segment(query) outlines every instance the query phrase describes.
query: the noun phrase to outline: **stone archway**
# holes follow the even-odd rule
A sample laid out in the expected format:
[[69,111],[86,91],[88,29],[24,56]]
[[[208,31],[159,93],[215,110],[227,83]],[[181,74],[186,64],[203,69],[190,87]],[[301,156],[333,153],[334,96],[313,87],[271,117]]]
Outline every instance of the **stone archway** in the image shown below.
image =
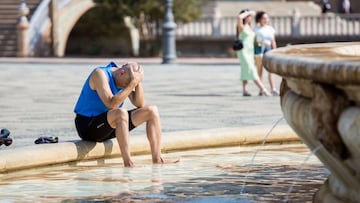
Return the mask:
[[64,56],[68,38],[71,31],[75,25],[82,15],[83,15],[90,9],[95,6],[95,3],[91,0],[72,0],[70,4],[58,11],[57,22],[58,26],[57,31],[57,41],[56,46],[55,55],[60,57]]
[[104,7],[96,6],[87,11],[76,23],[72,29],[67,39],[65,54],[65,56],[78,57],[91,57],[95,56],[100,57],[119,57],[117,56],[127,57],[136,55],[132,51],[133,46],[131,42],[131,34],[122,17],[115,16]]

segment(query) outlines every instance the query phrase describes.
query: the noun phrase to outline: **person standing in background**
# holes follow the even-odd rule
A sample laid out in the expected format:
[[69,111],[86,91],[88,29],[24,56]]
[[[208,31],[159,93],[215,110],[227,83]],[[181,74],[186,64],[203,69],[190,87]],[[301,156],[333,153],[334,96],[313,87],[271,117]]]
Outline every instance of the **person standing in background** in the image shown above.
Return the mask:
[[321,1],[322,5],[322,14],[324,14],[328,13],[331,9],[331,5],[328,0],[323,0]]
[[242,10],[238,16],[237,22],[236,33],[237,38],[243,42],[243,48],[237,52],[241,65],[241,79],[243,83],[243,96],[251,96],[248,90],[248,81],[253,80],[260,90],[260,93],[263,95],[270,96],[270,93],[268,92],[259,78],[254,59],[254,41],[255,35],[251,27],[250,28],[250,23],[252,19],[252,15],[254,15],[254,12],[247,9]]
[[[260,12],[257,12],[255,17],[256,25],[254,29],[255,35],[256,35],[255,40],[255,60],[258,72],[260,79],[260,81],[263,81],[263,68],[262,59],[264,54],[272,49],[274,49],[277,47],[275,37],[275,31],[273,27],[268,24],[269,22],[269,17],[266,12],[262,11],[258,11]],[[270,73],[268,73],[268,78],[271,90],[272,97],[273,96],[278,96],[279,92],[277,90],[274,79],[274,74]],[[262,92],[258,93],[261,97],[262,93]]]
[[347,14],[351,13],[351,5],[350,0],[343,0],[342,4],[343,10],[344,13]]

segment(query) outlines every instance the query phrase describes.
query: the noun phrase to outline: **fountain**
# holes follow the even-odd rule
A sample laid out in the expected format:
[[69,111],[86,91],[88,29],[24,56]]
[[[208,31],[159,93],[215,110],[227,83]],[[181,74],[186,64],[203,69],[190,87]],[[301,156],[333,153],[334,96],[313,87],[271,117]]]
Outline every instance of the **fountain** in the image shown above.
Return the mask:
[[330,170],[331,174],[313,197],[313,202],[360,202],[360,42],[335,43],[300,45],[291,46],[277,49],[265,55],[263,62],[266,69],[283,77],[281,88],[281,106],[285,119],[307,146],[312,150],[321,144],[323,145],[316,154],[322,163]]

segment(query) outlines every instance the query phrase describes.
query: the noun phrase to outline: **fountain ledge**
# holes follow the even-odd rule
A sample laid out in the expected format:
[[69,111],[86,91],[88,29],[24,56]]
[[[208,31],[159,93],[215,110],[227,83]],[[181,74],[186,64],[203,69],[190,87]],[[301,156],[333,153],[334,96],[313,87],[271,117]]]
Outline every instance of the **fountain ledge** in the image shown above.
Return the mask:
[[[112,139],[102,143],[79,141],[64,142],[55,144],[49,144],[35,145],[18,148],[2,150],[0,160],[0,173],[4,173],[32,168],[79,161],[112,157],[117,157],[121,156],[118,144],[116,139]],[[162,152],[180,151],[216,147],[238,146],[247,145],[253,145],[262,143],[265,135],[271,128],[271,126],[252,126],[254,127],[234,128],[228,128],[205,130],[187,131],[167,133],[163,134]],[[300,141],[293,130],[288,125],[283,126],[277,126],[269,136],[266,141],[266,143],[280,144],[285,143],[299,142]],[[131,151],[133,155],[150,154],[150,148],[146,136],[133,136],[130,138],[131,144]]]

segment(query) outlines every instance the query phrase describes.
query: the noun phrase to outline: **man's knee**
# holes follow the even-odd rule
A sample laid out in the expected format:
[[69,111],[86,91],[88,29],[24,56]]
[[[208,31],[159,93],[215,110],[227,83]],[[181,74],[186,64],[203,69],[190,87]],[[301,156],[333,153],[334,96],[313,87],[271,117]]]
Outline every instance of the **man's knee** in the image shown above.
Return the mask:
[[128,113],[126,109],[120,108],[121,109],[116,109],[114,110],[116,122],[124,122],[124,121],[128,122],[129,118],[128,117]]
[[112,128],[116,128],[119,124],[124,123],[128,123],[129,117],[128,119],[128,114],[127,110],[120,108],[122,109],[117,109],[111,110],[108,112],[108,116],[107,118],[109,123]]
[[148,105],[150,106],[146,106],[148,112],[151,117],[159,117],[159,114],[157,106],[153,105]]

